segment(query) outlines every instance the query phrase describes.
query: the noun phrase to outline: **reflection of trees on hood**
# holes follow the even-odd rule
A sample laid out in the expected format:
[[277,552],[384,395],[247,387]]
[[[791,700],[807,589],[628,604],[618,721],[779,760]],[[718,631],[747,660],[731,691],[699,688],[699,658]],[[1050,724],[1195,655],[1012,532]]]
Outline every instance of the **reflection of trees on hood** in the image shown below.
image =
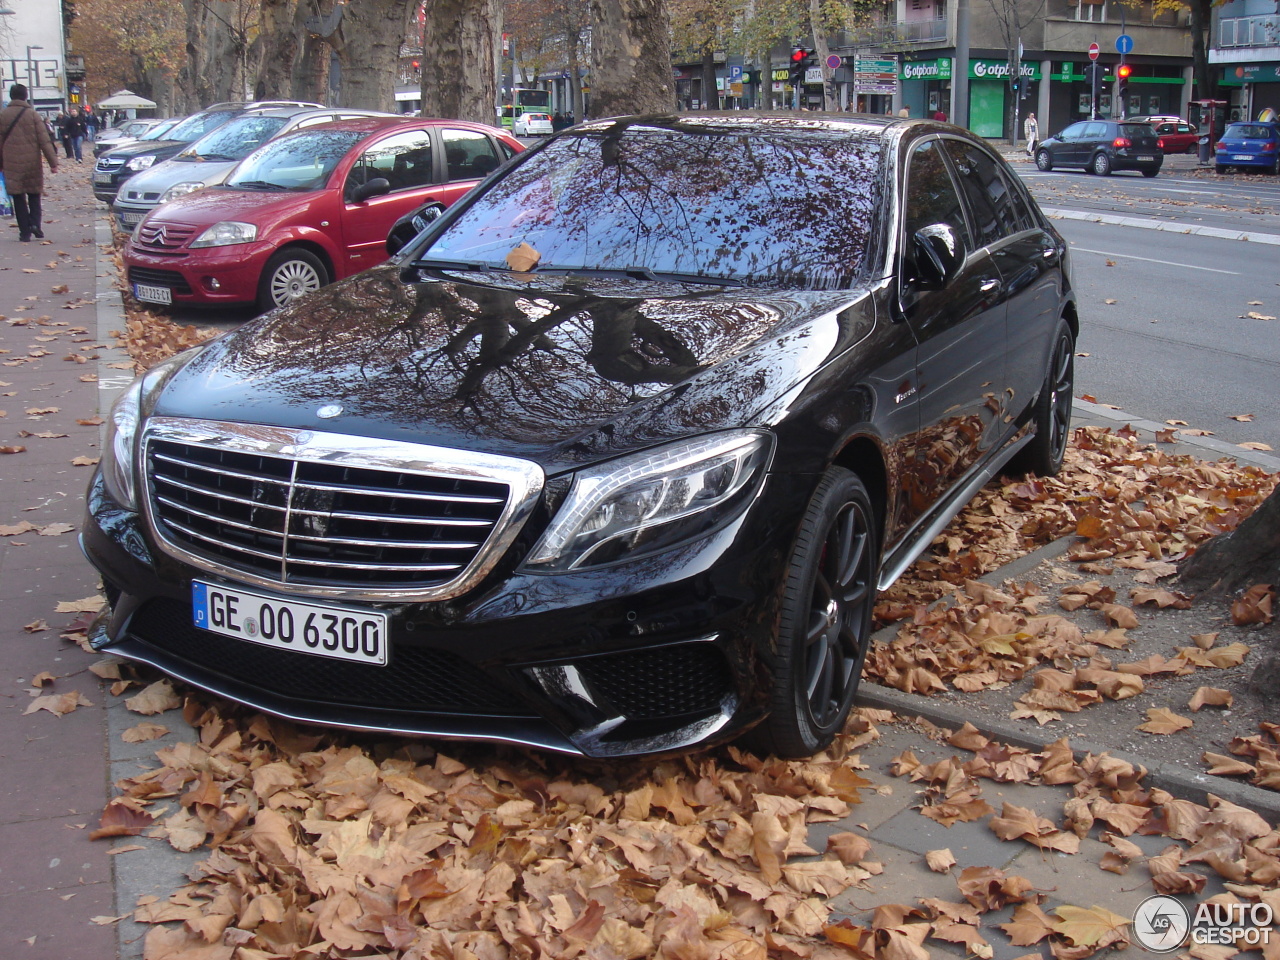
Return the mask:
[[547,289],[523,284],[456,284],[437,280],[403,284],[391,266],[372,270],[358,281],[329,287],[293,308],[228,339],[227,375],[270,384],[291,403],[341,402],[358,407],[362,415],[408,424],[427,416],[446,418],[477,430],[561,436],[594,427],[623,409],[687,380],[778,323],[785,305],[725,299],[724,291],[681,288],[679,297],[641,298],[582,292],[574,282],[555,277]]

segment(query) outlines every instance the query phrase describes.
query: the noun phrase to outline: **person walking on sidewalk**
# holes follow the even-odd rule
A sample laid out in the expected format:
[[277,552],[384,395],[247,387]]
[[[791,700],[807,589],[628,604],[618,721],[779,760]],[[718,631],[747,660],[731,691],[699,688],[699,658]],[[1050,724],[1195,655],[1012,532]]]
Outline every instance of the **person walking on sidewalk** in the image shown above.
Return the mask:
[[1026,141],[1026,150],[1029,157],[1034,157],[1036,146],[1038,142],[1038,124],[1034,112],[1029,112],[1024,121],[1024,137]]
[[0,114],[0,170],[4,175],[6,191],[12,198],[21,241],[26,242],[33,238],[43,239],[41,200],[44,185],[41,153],[48,162],[52,173],[58,170],[57,152],[44,122],[27,100],[28,92],[25,84],[15,83],[9,88],[10,102]]

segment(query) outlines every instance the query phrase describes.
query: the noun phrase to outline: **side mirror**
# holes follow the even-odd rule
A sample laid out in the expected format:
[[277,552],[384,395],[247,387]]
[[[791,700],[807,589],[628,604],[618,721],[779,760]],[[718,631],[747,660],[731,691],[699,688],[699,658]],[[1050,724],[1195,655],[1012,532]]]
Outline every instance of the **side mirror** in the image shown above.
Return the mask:
[[391,192],[390,182],[385,178],[374,178],[354,188],[350,193],[349,202],[354,203],[360,203],[372,197],[385,195]]
[[911,239],[911,258],[914,265],[914,281],[920,288],[934,290],[944,288],[958,273],[964,261],[965,255],[964,245],[957,231],[947,223],[936,223],[925,227],[916,232]]
[[444,213],[444,206],[437,202],[430,202],[401,217],[391,228],[384,244],[389,255],[393,256],[411,242]]

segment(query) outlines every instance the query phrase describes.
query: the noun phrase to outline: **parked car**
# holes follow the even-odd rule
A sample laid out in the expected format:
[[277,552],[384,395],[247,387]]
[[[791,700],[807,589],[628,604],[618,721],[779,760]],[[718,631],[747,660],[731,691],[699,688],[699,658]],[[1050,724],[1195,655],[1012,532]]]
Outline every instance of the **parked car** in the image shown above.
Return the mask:
[[1280,174],[1280,126],[1273,122],[1254,121],[1250,122],[1234,122],[1227,125],[1220,140],[1215,144],[1215,171],[1222,174],[1228,167],[1257,168],[1272,174]]
[[125,246],[124,261],[133,294],[140,302],[206,305],[255,303],[265,311],[382,261],[388,232],[400,216],[433,199],[448,206],[523,147],[514,137],[488,126],[427,118],[371,117],[326,124],[273,139],[247,156],[220,185],[175,198],[146,216]]
[[345,119],[398,116],[383,112],[340,108],[289,107],[250,111],[228,122],[179,152],[175,156],[131,177],[120,190],[112,204],[117,227],[130,232],[147,213],[160,204],[222,181],[241,160],[264,142],[291,131]]
[[1138,170],[1146,177],[1156,177],[1164,160],[1154,131],[1147,123],[1129,121],[1087,120],[1071,124],[1061,132],[1042,141],[1037,147],[1035,157],[1038,168],[1047,172],[1057,167],[1080,167],[1086,172],[1106,176],[1114,171]]
[[545,113],[525,112],[513,120],[513,133],[517,136],[550,136],[553,132],[552,119],[550,115]]
[[[1011,467],[1055,474],[1067,444],[1078,324],[1065,243],[1000,156],[972,133],[941,123],[843,115],[729,113],[592,120],[526,151],[429,225],[392,261],[331,286],[152,369],[115,404],[81,542],[103,578],[112,611],[89,630],[92,646],[153,665],[208,690],[286,717],[353,728],[508,742],[597,757],[673,752],[730,739],[753,726],[758,748],[801,757],[823,748],[845,724],[869,646],[874,602],[988,479]],[[276,153],[321,131],[294,134],[262,148]],[[222,187],[183,200],[237,199]]]
[[130,120],[116,127],[101,131],[93,143],[93,150],[95,157],[122,146],[135,142],[150,133],[153,140],[180,121],[181,117],[165,119],[152,119]]
[[1157,136],[1159,145],[1164,154],[1192,153],[1197,151],[1200,135],[1197,125],[1181,119],[1161,119],[1150,123]]
[[247,111],[268,109],[285,106],[319,108],[320,104],[289,101],[262,101],[255,103],[220,103],[185,118],[170,129],[163,139],[127,145],[105,153],[97,161],[94,168],[93,185],[95,198],[109,204],[114,200],[122,183],[137,173],[151,168],[154,164],[172,157],[185,147]]

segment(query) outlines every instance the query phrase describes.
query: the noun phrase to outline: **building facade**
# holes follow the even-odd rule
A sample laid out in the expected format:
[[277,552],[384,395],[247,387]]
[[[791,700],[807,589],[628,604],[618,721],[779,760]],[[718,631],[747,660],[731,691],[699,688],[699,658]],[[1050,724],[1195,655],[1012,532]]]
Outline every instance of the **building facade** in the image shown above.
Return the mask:
[[79,101],[80,90],[76,83],[68,81],[66,68],[65,35],[61,4],[50,0],[0,0],[0,84],[3,88],[0,97],[7,101],[9,88],[15,81],[28,87],[30,102],[43,113],[52,114],[66,110],[74,97]]
[[1219,98],[1227,100],[1227,119],[1257,119],[1265,110],[1280,111],[1280,13],[1274,0],[1231,0],[1213,8],[1212,35],[1209,61],[1219,72]]

